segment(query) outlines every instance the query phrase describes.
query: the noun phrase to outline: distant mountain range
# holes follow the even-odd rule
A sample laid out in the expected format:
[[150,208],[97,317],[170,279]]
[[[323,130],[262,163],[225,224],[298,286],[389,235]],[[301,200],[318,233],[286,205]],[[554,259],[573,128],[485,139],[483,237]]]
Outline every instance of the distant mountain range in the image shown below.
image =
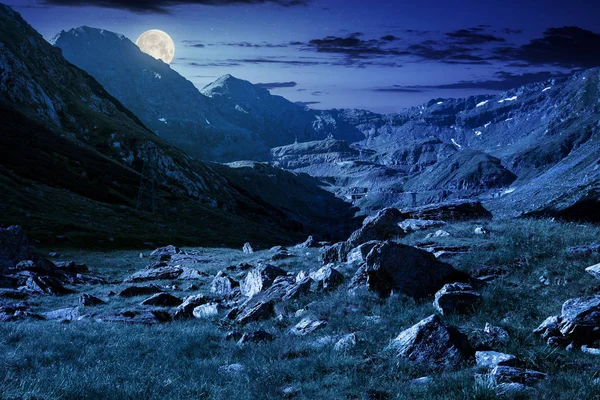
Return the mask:
[[[19,224],[24,226],[33,238],[49,243],[64,240],[91,245],[139,246],[144,242],[169,242],[174,241],[208,245],[226,244],[240,246],[246,241],[268,243],[304,240],[308,234],[328,235],[351,229],[352,212],[350,206],[318,187],[316,180],[284,171],[271,173],[252,163],[232,168],[200,161],[173,146],[151,132],[143,122],[109,93],[92,77],[63,58],[61,50],[49,44],[11,8],[0,4],[0,117],[3,123],[0,138],[0,209],[2,225]],[[180,85],[182,92],[171,92],[172,99],[182,99],[183,104],[196,92],[194,100],[208,99],[163,65],[157,63],[151,79]],[[293,196],[295,209],[281,204],[285,196]],[[139,80],[130,82],[143,88],[144,71],[139,71]],[[106,37],[131,45],[121,37],[107,33]],[[217,119],[216,114],[205,113],[201,108],[196,114]],[[148,109],[158,106],[149,97]],[[252,186],[244,184],[248,180],[256,183]]]

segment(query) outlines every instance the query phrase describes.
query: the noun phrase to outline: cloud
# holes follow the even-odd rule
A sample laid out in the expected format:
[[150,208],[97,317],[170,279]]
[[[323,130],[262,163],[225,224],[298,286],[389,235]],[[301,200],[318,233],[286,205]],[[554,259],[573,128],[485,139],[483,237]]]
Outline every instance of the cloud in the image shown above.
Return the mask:
[[318,101],[305,101],[307,102],[300,101],[296,101],[295,104],[302,106],[303,106],[307,107],[311,105],[319,104],[322,102]]
[[281,82],[261,83],[257,83],[254,85],[269,90],[273,89],[284,88],[289,88],[296,87],[297,83],[293,81],[289,81],[291,82]]
[[396,56],[403,55],[407,55],[408,53],[400,51],[392,47],[389,47],[389,43],[395,40],[389,40],[392,36],[385,37],[380,40],[375,39],[365,40],[361,38],[364,34],[360,32],[356,32],[344,37],[330,36],[320,39],[314,39],[305,44],[297,42],[292,42],[291,45],[303,45],[306,49],[310,49],[322,53],[330,53],[341,54],[350,57],[362,57],[370,55],[392,55]]
[[473,45],[478,45],[487,43],[502,42],[506,42],[506,39],[486,33],[483,33],[487,26],[480,26],[476,27],[467,29],[462,29],[447,33],[446,32],[446,36],[457,42],[462,44]]
[[390,87],[384,87],[376,88],[372,89],[372,91],[379,92],[387,92],[408,93],[418,93],[423,92],[426,90],[424,88],[416,87],[405,87],[397,85],[394,85]]
[[93,6],[106,8],[123,9],[138,13],[148,13],[169,14],[171,7],[182,5],[230,6],[231,5],[244,5],[275,4],[284,7],[306,6],[312,0],[149,0],[51,0],[43,0],[43,4],[63,6]]

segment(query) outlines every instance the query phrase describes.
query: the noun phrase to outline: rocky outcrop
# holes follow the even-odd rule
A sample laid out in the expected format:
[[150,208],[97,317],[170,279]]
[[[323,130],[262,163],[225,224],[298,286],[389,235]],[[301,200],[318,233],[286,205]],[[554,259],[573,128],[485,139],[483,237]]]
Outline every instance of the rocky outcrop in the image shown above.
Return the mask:
[[235,296],[239,291],[239,283],[230,277],[222,271],[219,271],[212,281],[211,288],[211,292],[217,296],[225,298],[230,298]]
[[392,208],[387,208],[380,211],[374,216],[366,218],[363,222],[363,226],[352,234],[348,240],[348,244],[353,248],[370,241],[375,240],[385,240],[397,238],[405,235],[405,231],[398,224],[403,221],[405,217],[398,209]]
[[590,296],[586,297],[568,299],[562,306],[562,310],[560,315],[547,318],[534,332],[538,334],[550,344],[561,345],[567,345],[571,343],[577,346],[592,344],[595,341],[600,339],[600,296]]
[[473,289],[471,285],[464,283],[453,283],[444,285],[435,295],[435,299],[433,303],[434,307],[443,315],[454,313],[464,313],[473,311],[475,306],[481,299],[481,295]]
[[492,214],[478,201],[457,201],[439,204],[435,204],[412,209],[401,210],[407,218],[429,220],[458,221],[464,221],[478,219],[488,219],[492,218]]

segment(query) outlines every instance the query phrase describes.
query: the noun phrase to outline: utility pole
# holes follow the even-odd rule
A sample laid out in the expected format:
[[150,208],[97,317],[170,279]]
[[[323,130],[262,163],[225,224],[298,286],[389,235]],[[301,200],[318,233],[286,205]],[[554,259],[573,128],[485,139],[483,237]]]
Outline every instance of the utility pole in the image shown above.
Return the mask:
[[147,145],[142,151],[142,156],[143,162],[136,208],[140,210],[152,211],[153,215],[156,211],[159,173],[158,160],[158,149],[153,145]]

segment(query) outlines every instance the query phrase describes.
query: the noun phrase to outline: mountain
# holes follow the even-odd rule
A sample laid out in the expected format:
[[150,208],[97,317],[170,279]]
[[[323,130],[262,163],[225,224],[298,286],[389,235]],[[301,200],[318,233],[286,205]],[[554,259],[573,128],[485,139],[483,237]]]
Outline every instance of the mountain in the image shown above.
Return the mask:
[[[111,95],[92,77],[63,58],[60,49],[51,45],[8,6],[0,5],[0,116],[3,126],[0,138],[0,191],[0,210],[3,214],[2,224],[19,224],[24,226],[34,238],[49,243],[59,240],[90,244],[100,241],[117,245],[137,245],[149,241],[170,242],[176,240],[189,243],[218,245],[222,243],[239,246],[249,239],[261,243],[280,243],[304,239],[310,233],[320,234],[319,227],[346,224],[352,213],[348,205],[301,177],[285,171],[285,178],[307,192],[319,193],[321,204],[313,197],[298,197],[296,203],[304,212],[286,209],[243,184],[238,170],[200,162],[156,136],[130,111]],[[274,180],[262,179],[262,188],[278,185]],[[329,215],[323,216],[322,207],[327,207]]]
[[200,92],[194,85],[164,63],[142,52],[137,46],[124,36],[104,30],[85,27],[60,32],[51,42],[62,50],[65,58],[97,79],[107,91],[121,102],[136,115],[156,134],[192,155],[201,159],[224,162],[248,159],[267,160],[270,148],[293,143],[333,137],[352,141],[362,140],[363,136],[355,127],[333,118],[327,113],[311,110],[288,101],[282,97],[271,95],[267,90],[227,75],[210,84]]

